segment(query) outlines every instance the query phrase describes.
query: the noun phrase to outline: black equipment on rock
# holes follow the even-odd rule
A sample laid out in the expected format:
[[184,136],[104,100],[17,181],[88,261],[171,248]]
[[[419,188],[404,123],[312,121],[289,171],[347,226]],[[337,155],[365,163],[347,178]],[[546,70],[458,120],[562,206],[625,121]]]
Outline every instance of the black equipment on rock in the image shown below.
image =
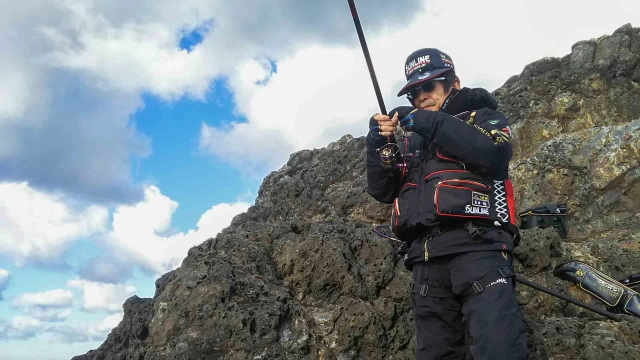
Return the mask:
[[631,275],[626,278],[618,280],[620,283],[628,287],[637,292],[640,292],[640,274],[633,274],[635,275]]
[[640,317],[640,294],[632,289],[583,262],[576,260],[571,261],[558,265],[554,270],[554,275],[559,278],[569,281],[605,304],[608,310],[612,312],[625,314]]
[[567,209],[566,204],[546,204],[544,205],[527,209],[519,214],[520,220],[521,220],[520,229],[543,228],[551,227],[556,228],[561,238],[565,239],[568,231],[566,221],[566,217]]

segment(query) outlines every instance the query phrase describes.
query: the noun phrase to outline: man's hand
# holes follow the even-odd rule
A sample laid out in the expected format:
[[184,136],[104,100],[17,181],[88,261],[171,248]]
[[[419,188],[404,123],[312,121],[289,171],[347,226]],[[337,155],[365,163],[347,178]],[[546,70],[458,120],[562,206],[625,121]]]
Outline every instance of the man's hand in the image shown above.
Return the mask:
[[413,116],[411,116],[417,109],[413,107],[409,106],[400,106],[393,109],[390,113],[391,116],[395,116],[399,121],[399,125],[403,127],[406,130],[410,131],[413,124]]
[[380,135],[385,137],[389,137],[393,135],[397,129],[398,123],[398,115],[397,113],[392,117],[385,115],[379,114],[375,114],[372,118],[373,121],[377,122],[378,130]]
[[388,114],[392,117],[397,114],[398,119],[401,120],[406,117],[414,110],[416,110],[416,108],[409,106],[400,106],[390,110],[392,111]]

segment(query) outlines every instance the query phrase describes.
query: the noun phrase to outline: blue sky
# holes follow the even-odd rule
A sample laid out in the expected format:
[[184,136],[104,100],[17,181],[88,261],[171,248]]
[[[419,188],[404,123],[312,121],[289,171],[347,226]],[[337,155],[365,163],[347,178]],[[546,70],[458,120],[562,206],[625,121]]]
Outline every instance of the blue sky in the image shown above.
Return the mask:
[[[263,176],[284,166],[293,151],[324,147],[346,134],[365,136],[368,117],[379,109],[347,5],[283,1],[280,8],[255,0],[241,3],[189,0],[177,4],[164,1],[115,2],[40,2],[15,0],[0,17],[8,30],[0,34],[0,62],[6,71],[0,81],[0,338],[0,360],[35,359],[64,360],[97,347],[120,319],[122,302],[132,295],[152,297],[156,278],[179,266],[188,249],[213,236],[254,203]],[[403,61],[418,43],[443,49],[452,56],[463,86],[495,89],[529,63],[545,56],[564,56],[575,42],[612,33],[617,27],[640,18],[640,5],[619,0],[604,9],[588,1],[579,8],[549,0],[536,3],[494,0],[480,4],[470,0],[457,2],[409,0],[394,2],[373,0],[357,5],[387,109],[407,102],[394,96],[403,83]],[[486,44],[468,39],[471,32],[482,31],[492,39],[492,56],[477,56],[486,51]],[[397,14],[398,8],[409,9],[402,21],[384,22],[382,14]],[[437,33],[447,27],[447,36],[416,35]],[[482,14],[483,25],[478,31],[477,14]]]
[[[185,98],[168,102],[151,93],[140,93],[143,106],[131,115],[130,121],[136,125],[138,131],[151,139],[151,152],[149,156],[131,162],[132,182],[151,184],[162,188],[163,194],[181,203],[171,219],[171,232],[185,232],[196,227],[199,217],[215,204],[243,201],[251,204],[255,198],[260,179],[245,176],[237,169],[199,149],[199,139],[202,123],[218,126],[231,122],[246,122],[245,118],[233,113],[233,93],[229,90],[225,78],[213,80],[204,98],[199,100]],[[15,299],[25,293],[40,293],[46,289],[60,289],[68,287],[67,283],[70,278],[78,275],[87,261],[108,252],[98,238],[79,238],[67,251],[62,265],[44,264],[17,268],[7,257],[0,258],[0,269],[7,269],[11,274],[11,284],[21,284],[17,286],[9,286],[2,293],[6,299]],[[51,348],[58,348],[65,356],[82,353],[100,344],[102,340],[76,343],[57,343],[45,338],[30,340],[31,345],[27,345],[23,339],[3,340],[2,350],[19,357],[44,359],[51,358]],[[133,269],[126,283],[135,287],[135,294],[142,297],[153,297],[156,275]],[[105,316],[104,312],[73,311],[65,320],[70,323],[99,322]],[[206,33],[199,28],[180,38],[179,48],[191,51],[201,42]],[[5,319],[24,316],[25,312],[16,308],[7,300],[0,303],[0,317]],[[83,293],[76,288],[73,295],[81,297]],[[34,348],[33,344],[40,344],[44,346]],[[43,349],[39,353],[33,349]]]
[[165,194],[173,199],[179,199],[181,205],[174,215],[172,222],[176,228],[183,231],[194,227],[198,217],[216,202],[231,202],[239,200],[253,201],[259,181],[245,177],[237,170],[199,150],[199,136],[202,123],[220,126],[229,121],[245,122],[246,120],[233,114],[232,107],[233,96],[225,86],[224,81],[216,81],[207,97],[205,102],[190,100],[182,100],[174,104],[167,104],[151,95],[144,96],[145,108],[133,115],[139,130],[153,138],[153,154],[147,158],[135,163],[132,171],[135,181],[153,183],[162,188]]

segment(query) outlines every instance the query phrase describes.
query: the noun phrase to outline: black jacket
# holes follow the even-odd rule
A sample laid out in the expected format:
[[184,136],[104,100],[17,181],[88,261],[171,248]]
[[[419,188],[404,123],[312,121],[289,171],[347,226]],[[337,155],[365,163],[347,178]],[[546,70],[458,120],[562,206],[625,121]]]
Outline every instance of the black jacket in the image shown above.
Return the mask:
[[[409,257],[415,256],[415,261],[454,252],[494,249],[511,250],[513,236],[503,230],[507,227],[514,229],[515,215],[513,195],[507,167],[512,156],[509,125],[505,115],[497,110],[497,104],[486,90],[465,88],[456,92],[444,111],[428,111],[420,109],[414,114],[412,131],[397,139],[394,135],[391,140],[398,144],[399,155],[397,165],[390,169],[382,166],[379,149],[387,143],[386,138],[370,132],[367,137],[367,192],[378,201],[393,205],[391,224],[395,234],[402,240],[412,243]],[[454,230],[447,236],[448,240],[430,239],[428,248],[424,244],[424,229],[434,225]],[[490,229],[486,231],[482,240],[472,240],[462,228],[469,221]]]

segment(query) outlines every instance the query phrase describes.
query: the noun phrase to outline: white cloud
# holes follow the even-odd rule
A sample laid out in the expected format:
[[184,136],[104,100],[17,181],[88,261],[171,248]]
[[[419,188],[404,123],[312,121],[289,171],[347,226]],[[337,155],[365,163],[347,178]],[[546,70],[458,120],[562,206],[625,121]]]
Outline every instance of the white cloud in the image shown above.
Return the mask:
[[[3,79],[0,83],[0,124],[3,122],[15,121],[24,115],[29,100],[27,97],[29,93],[28,82],[25,75],[20,71],[14,71],[3,74]],[[10,66],[2,66],[3,69]],[[16,65],[11,67],[14,68],[18,66]],[[0,150],[0,155],[3,153]]]
[[122,284],[111,284],[95,282],[80,279],[68,280],[68,286],[81,289],[83,294],[81,309],[85,311],[92,312],[102,310],[110,312],[118,312],[122,311],[122,304],[126,299],[135,294],[136,289],[134,286]]
[[[170,229],[172,216],[179,204],[163,195],[157,187],[151,186],[146,189],[144,200],[134,205],[116,207],[113,212],[112,230],[107,229],[109,214],[108,208],[97,206],[81,207],[64,197],[51,195],[31,189],[26,183],[0,183],[0,253],[9,255],[16,264],[21,265],[32,263],[61,263],[64,252],[76,239],[96,235],[104,234],[119,257],[118,264],[125,266],[139,265],[146,270],[155,272],[159,274],[176,268],[186,256],[188,249],[214,236],[229,224],[234,216],[247,210],[250,204],[242,202],[227,204],[217,204],[203,214],[197,224],[197,228],[184,233],[166,234]],[[98,265],[98,269],[84,268],[84,273],[100,273],[95,279],[106,279]],[[123,271],[122,277],[129,277],[131,271]],[[0,272],[0,280],[5,279]]]
[[48,324],[32,317],[24,316],[15,316],[8,321],[0,320],[0,340],[28,340],[41,335],[51,335],[54,341],[67,344],[92,341],[103,341],[113,328],[119,324],[123,316],[123,312],[111,314],[97,322],[89,322],[69,321],[64,323],[52,324]]
[[102,339],[106,337],[110,331],[118,325],[121,321],[123,317],[123,313],[115,313],[117,314],[112,314],[106,317],[98,323],[92,324],[88,327],[87,333],[90,334],[93,338],[97,338]]
[[[4,31],[0,32],[0,66],[7,75],[0,78],[0,181],[28,181],[33,188],[57,191],[104,204],[135,203],[143,196],[143,188],[131,177],[131,160],[144,158],[151,153],[151,140],[138,132],[135,123],[130,121],[133,114],[143,106],[141,94],[157,95],[167,100],[175,100],[186,96],[202,99],[213,85],[212,80],[226,78],[238,64],[245,64],[247,59],[279,59],[294,50],[312,43],[353,43],[355,38],[342,36],[352,29],[348,8],[344,3],[338,6],[324,2],[283,1],[277,6],[258,0],[240,2],[195,0],[175,2],[141,0],[134,3],[122,0],[103,2],[64,0],[14,0],[4,7],[0,19]],[[420,0],[399,0],[395,2],[372,0],[360,9],[362,17],[393,10],[397,6],[415,9],[420,8]],[[209,26],[203,42],[188,52],[179,48],[182,34]],[[372,31],[402,24],[378,22],[369,26]]]
[[0,269],[0,301],[4,299],[3,298],[2,292],[7,289],[8,285],[10,281],[10,273],[8,270],[4,269]]
[[25,0],[5,2],[0,18],[3,29],[0,33],[0,66],[4,74],[0,79],[0,181],[27,181],[33,189],[59,191],[93,201],[108,202],[136,201],[142,190],[131,183],[130,162],[132,158],[148,156],[149,152],[149,141],[137,132],[129,117],[142,104],[138,94],[128,94],[106,90],[96,85],[95,79],[88,78],[79,72],[68,71],[55,67],[49,56],[60,45],[46,36],[48,29],[62,29],[75,22],[61,9],[58,1]]
[[63,197],[47,194],[33,189],[25,183],[0,183],[0,253],[7,255],[18,265],[34,262],[58,262],[60,256],[75,239],[88,236],[104,230],[108,217],[108,209],[99,206],[75,207]]
[[71,315],[72,311],[71,309],[66,309],[62,310],[53,308],[34,307],[26,310],[25,311],[28,315],[38,320],[45,322],[61,322],[66,320]]
[[81,342],[96,341],[103,341],[113,328],[117,326],[122,319],[123,315],[122,313],[116,313],[108,316],[96,323],[82,323],[76,322],[53,326],[49,327],[45,329],[46,332],[53,335],[54,339],[59,342],[68,344]]
[[14,328],[19,329],[36,328],[40,326],[41,322],[36,319],[29,317],[19,316],[17,316],[12,318],[10,323]]
[[[571,52],[571,46],[578,41],[610,34],[621,25],[640,18],[640,3],[617,0],[605,7],[595,0],[584,2],[577,8],[574,3],[545,0],[533,3],[505,0],[479,2],[471,0],[454,2],[435,0],[411,22],[406,22],[405,27],[366,37],[375,70],[388,111],[396,106],[409,104],[404,98],[397,98],[396,94],[404,82],[404,61],[411,52],[421,47],[437,47],[452,56],[463,86],[482,87],[493,90],[501,85],[510,77],[520,73],[527,64],[546,56],[563,56]],[[277,71],[265,85],[255,83],[264,75],[254,59],[238,65],[230,76],[229,82],[238,100],[238,110],[247,116],[248,122],[218,127],[203,125],[200,140],[201,148],[243,170],[260,168],[263,174],[282,165],[291,152],[307,148],[322,147],[348,133],[357,136],[366,135],[369,116],[379,109],[361,48],[312,44],[277,59]],[[374,20],[361,17],[365,34],[371,34],[367,24]],[[353,28],[345,37],[357,37]]]
[[71,314],[71,308],[73,304],[74,295],[72,291],[63,289],[55,289],[47,291],[34,293],[23,293],[13,299],[12,306],[20,310],[29,315],[29,318],[47,322],[65,321]]
[[[280,165],[291,151],[324,145],[346,133],[361,135],[366,131],[366,119],[377,107],[346,3],[285,1],[276,6],[263,1],[249,0],[243,2],[188,0],[178,3],[144,0],[134,3],[117,0],[108,2],[23,0],[10,2],[0,16],[4,31],[0,35],[0,66],[6,75],[0,81],[0,181],[28,181],[33,188],[58,190],[106,203],[139,201],[143,188],[132,183],[130,160],[150,155],[150,143],[129,120],[131,115],[142,106],[140,93],[149,93],[173,100],[186,95],[201,98],[209,91],[213,79],[228,77],[236,96],[238,111],[249,115],[249,124],[217,129],[203,127],[202,148],[220,156],[255,155],[248,163],[265,164],[268,170]],[[388,107],[404,102],[394,96],[402,77],[401,68],[404,57],[418,46],[439,46],[453,55],[464,83],[495,88],[530,62],[543,56],[566,54],[575,41],[604,34],[640,16],[638,2],[615,0],[604,6],[594,0],[583,2],[579,8],[572,3],[544,0],[534,3],[500,0],[477,2],[465,0],[455,2],[410,0],[393,1],[372,0],[357,6]],[[262,69],[256,65],[268,58],[278,62],[278,73],[263,90],[246,82],[247,78],[260,78]],[[180,36],[204,24],[211,24],[203,42],[189,52],[179,49]],[[210,134],[223,134],[218,147],[211,140]],[[252,142],[234,141],[234,135],[243,135]]]
[[113,214],[113,229],[109,237],[109,241],[119,255],[128,257],[134,262],[146,269],[160,274],[178,267],[190,248],[215,235],[230,224],[234,216],[247,210],[249,203],[219,204],[213,206],[201,216],[197,224],[197,229],[166,236],[160,235],[170,229],[171,218],[178,206],[178,203],[163,195],[157,187],[151,186],[145,190],[145,200],[135,205],[118,207]]
[[92,281],[110,283],[122,283],[132,277],[134,268],[131,263],[121,257],[104,253],[89,260],[79,268],[78,274],[81,278]]
[[62,289],[55,289],[47,291],[35,293],[24,293],[15,298],[12,302],[13,305],[17,307],[41,307],[58,308],[71,307],[73,304],[73,291]]
[[42,329],[42,323],[38,320],[30,317],[20,316],[15,316],[8,322],[0,319],[0,340],[27,340],[36,336]]
[[[242,3],[191,0],[180,4],[146,1],[140,1],[138,6],[127,6],[128,13],[123,13],[123,2],[116,1],[108,5],[64,1],[58,9],[67,20],[65,24],[46,27],[41,31],[52,48],[46,58],[55,66],[82,72],[98,80],[99,85],[127,92],[149,91],[167,99],[179,97],[185,94],[200,98],[208,89],[211,80],[228,72],[231,68],[244,60],[269,54],[275,57],[310,41],[340,43],[350,42],[353,38],[343,39],[344,30],[351,29],[348,7],[344,4],[337,5],[308,3],[291,0],[282,2],[276,7],[260,1],[246,1]],[[181,33],[196,28],[204,23],[211,23],[209,32],[202,43],[190,52],[177,48]],[[415,8],[420,0],[397,1],[394,5],[379,0],[369,2],[369,6],[360,10],[363,15],[407,5]],[[376,30],[384,25],[374,24]]]
[[114,24],[97,12],[88,4],[66,2],[64,6],[73,21],[66,27],[44,29],[43,33],[51,43],[55,44],[55,49],[47,57],[57,66],[85,72],[99,80],[98,86],[116,89],[128,93],[135,93],[149,90],[165,98],[173,98],[188,94],[200,97],[208,90],[209,83],[219,70],[214,60],[197,47],[190,53],[177,47],[178,33],[176,28],[158,22]]

